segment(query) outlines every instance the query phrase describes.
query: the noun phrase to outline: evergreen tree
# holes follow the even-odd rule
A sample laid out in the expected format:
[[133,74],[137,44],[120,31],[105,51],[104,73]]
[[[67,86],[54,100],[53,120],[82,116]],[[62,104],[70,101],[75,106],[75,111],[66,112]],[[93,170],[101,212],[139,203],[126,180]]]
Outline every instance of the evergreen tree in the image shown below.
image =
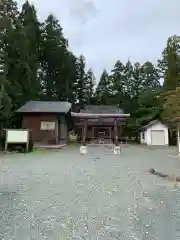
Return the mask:
[[7,85],[8,83],[6,79],[3,83],[3,81],[4,80],[0,79],[1,80],[0,89],[0,121],[1,127],[8,127],[10,122],[11,118],[13,115],[14,114],[12,110],[13,106],[9,94],[8,94],[6,89],[9,87]]
[[123,109],[126,111],[128,109],[130,94],[131,93],[132,81],[131,83],[132,77],[131,79],[132,71],[131,64],[129,61],[125,66],[121,61],[117,61],[112,71],[112,75],[111,76],[113,84],[113,88],[112,86],[113,92],[112,91],[113,99],[113,104],[117,104]]
[[37,68],[39,59],[38,58],[38,51],[39,37],[33,37],[37,35],[37,31],[36,26],[37,22],[36,13],[33,6],[32,7],[27,1],[23,6],[20,14],[9,26],[6,37],[5,60],[5,76],[9,84],[8,85],[7,93],[9,94],[13,103],[13,109],[16,109],[26,102],[26,101],[36,99],[37,93]]
[[172,127],[174,128],[175,127],[177,122],[176,121],[180,116],[180,87],[178,87],[174,90],[168,91],[169,92],[165,93],[163,100],[163,110],[161,115],[162,119],[166,122]]
[[[63,34],[63,30],[59,22],[53,15],[49,15],[43,24],[38,21],[35,8],[28,1],[24,3],[21,12],[19,13],[16,2],[12,0],[0,0],[0,110],[0,121],[2,121],[7,125],[14,120],[13,114],[16,109],[27,101],[35,99],[52,100],[67,100],[72,103],[79,102],[81,106],[92,103],[101,104],[117,104],[127,112],[131,113],[131,120],[129,126],[129,132],[137,134],[138,128],[153,119],[160,116],[169,123],[171,119],[177,117],[179,113],[179,96],[180,74],[180,36],[173,36],[168,39],[167,45],[162,54],[162,58],[158,63],[158,68],[150,62],[146,62],[142,65],[138,62],[133,64],[129,61],[124,64],[118,60],[112,70],[110,76],[105,69],[101,76],[97,87],[94,94],[95,78],[92,69],[86,70],[86,61],[82,54],[78,59],[68,48],[68,42]],[[163,95],[162,88],[159,81],[160,77],[164,77]]]
[[[39,53],[40,49],[41,35],[40,24],[37,18],[36,11],[33,5],[32,5],[27,1],[22,5],[22,10],[20,14],[19,19],[21,25],[21,29],[20,30],[22,34],[23,40],[22,38],[22,42],[19,42],[20,56],[20,69],[21,74],[20,77],[22,90],[24,101],[30,100],[37,99],[40,90],[39,87],[38,70],[40,65],[39,63],[40,57]],[[23,68],[23,73],[22,71]]]
[[13,0],[1,0],[0,3],[0,33],[6,33],[6,31],[9,25],[14,25],[16,21],[18,14],[17,2]]
[[157,88],[157,90],[161,88],[160,79],[160,75],[158,70],[152,63],[148,61],[149,62],[145,62],[141,67],[142,68],[143,82],[143,88],[145,89],[149,88],[148,89],[156,90]]
[[13,111],[13,105],[10,94],[14,89],[15,91],[15,82],[14,85],[10,84],[9,79],[9,77],[12,71],[9,67],[11,65],[12,61],[16,61],[15,57],[13,60],[14,52],[14,48],[13,41],[15,36],[14,34],[14,30],[16,27],[16,25],[18,13],[17,5],[15,1],[11,0],[1,0],[0,3],[0,106],[1,110],[0,115],[0,121],[5,123],[4,127],[8,127],[8,123],[10,118],[11,118]]
[[65,75],[66,72],[65,63],[68,56],[67,48],[68,44],[66,40],[63,35],[62,29],[58,21],[53,15],[49,15],[45,22],[43,26],[43,33],[42,38],[43,36],[41,51],[41,74],[43,77],[42,85],[43,91],[43,98],[47,100],[67,100],[67,90],[68,86],[67,79]]
[[159,66],[160,72],[164,75],[162,75],[164,78],[164,91],[174,90],[175,88],[180,86],[180,37],[178,36],[173,36],[169,38],[167,42],[167,45],[162,54],[162,58],[159,62]]
[[0,74],[4,74],[6,75],[7,73],[5,61],[7,61],[6,54],[7,56],[7,51],[9,48],[9,37],[12,33],[13,28],[15,27],[18,14],[17,4],[15,1],[11,0],[1,0],[0,3]]
[[159,79],[159,75],[158,71],[155,67],[151,62],[147,62],[142,65],[138,64],[140,63],[135,63],[133,67],[133,70],[131,79],[131,83],[129,83],[131,86],[131,93],[132,91],[131,97],[129,102],[131,103],[130,107],[131,119],[129,123],[129,126],[131,134],[132,135],[136,136],[138,139],[139,129],[139,128],[146,124],[150,121],[160,116],[160,114],[162,110],[162,106],[160,101],[161,91],[161,87]]
[[136,62],[133,67],[132,79],[132,83],[133,95],[134,95],[133,97],[134,99],[138,99],[139,95],[142,90],[144,86],[143,85],[144,81],[144,77],[142,73],[143,73],[141,66],[139,62]]
[[118,61],[115,64],[115,65],[112,71],[112,77],[114,85],[114,94],[118,94],[118,95],[122,94],[125,87],[124,80],[124,75],[125,67],[122,62]]
[[94,96],[94,91],[95,81],[95,77],[93,72],[92,69],[89,69],[86,74],[87,76],[86,88],[86,92],[87,96],[86,95],[87,100],[86,100],[89,105],[91,103]]
[[72,103],[76,103],[77,99],[77,68],[76,70],[77,59],[72,52],[68,52],[67,56],[66,57],[66,66],[65,64],[66,72],[66,83],[68,83],[67,92],[67,100]]
[[111,79],[106,70],[104,70],[100,78],[100,80],[97,87],[95,92],[95,96],[97,104],[110,104],[111,100],[110,99],[112,95],[112,90],[111,92],[112,84]]
[[85,59],[83,55],[80,55],[80,56],[77,61],[77,66],[76,64],[77,68],[77,101],[78,101],[80,106],[82,107],[87,103],[87,99],[88,93],[87,95],[88,89],[85,87],[87,87],[87,83],[88,81],[86,72],[85,67]]

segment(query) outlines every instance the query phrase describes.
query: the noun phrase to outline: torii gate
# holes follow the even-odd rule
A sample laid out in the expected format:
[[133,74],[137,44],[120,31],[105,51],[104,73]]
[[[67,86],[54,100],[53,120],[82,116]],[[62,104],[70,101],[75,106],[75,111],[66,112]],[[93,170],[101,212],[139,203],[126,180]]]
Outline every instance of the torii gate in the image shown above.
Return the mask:
[[114,154],[120,154],[121,150],[118,139],[119,139],[118,132],[118,121],[119,119],[124,120],[130,117],[130,114],[119,113],[113,114],[107,114],[101,113],[97,114],[87,113],[81,113],[71,112],[71,116],[83,120],[84,124],[83,125],[82,142],[82,146],[80,148],[80,152],[84,154],[86,154],[87,150],[86,140],[87,136],[88,120],[89,119],[103,119],[110,118],[114,119],[114,150],[113,148]]

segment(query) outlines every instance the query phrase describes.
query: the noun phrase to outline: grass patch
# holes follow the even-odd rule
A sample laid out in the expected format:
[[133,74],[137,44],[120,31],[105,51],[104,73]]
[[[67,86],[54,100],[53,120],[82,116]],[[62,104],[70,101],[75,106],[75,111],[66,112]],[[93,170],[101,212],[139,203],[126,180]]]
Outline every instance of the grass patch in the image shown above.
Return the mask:
[[68,140],[68,145],[71,146],[78,146],[80,143],[79,144],[76,138],[69,137]]
[[71,147],[76,146],[80,146],[80,143],[76,142],[68,142],[68,146]]
[[49,151],[46,149],[38,148],[34,148],[33,150],[33,154],[40,154],[47,153]]

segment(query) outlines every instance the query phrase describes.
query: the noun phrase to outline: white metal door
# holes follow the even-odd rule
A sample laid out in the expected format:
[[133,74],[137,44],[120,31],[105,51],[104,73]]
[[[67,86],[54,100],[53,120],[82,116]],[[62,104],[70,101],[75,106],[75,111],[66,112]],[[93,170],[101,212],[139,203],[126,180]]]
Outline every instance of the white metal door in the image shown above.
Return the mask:
[[164,130],[151,130],[151,144],[154,145],[165,145],[165,134]]

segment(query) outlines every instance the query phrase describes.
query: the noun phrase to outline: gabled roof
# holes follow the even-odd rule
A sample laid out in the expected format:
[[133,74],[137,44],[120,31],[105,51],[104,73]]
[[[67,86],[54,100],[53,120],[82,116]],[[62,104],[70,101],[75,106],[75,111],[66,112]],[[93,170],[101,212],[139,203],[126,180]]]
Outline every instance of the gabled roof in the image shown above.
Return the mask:
[[119,113],[123,114],[125,112],[121,109],[117,107],[119,106],[115,105],[88,105],[84,107],[86,108],[84,109],[80,109],[80,113],[86,113],[99,114],[97,113],[102,114],[119,114]]
[[89,121],[94,121],[92,122],[99,121],[99,118],[104,119],[103,121],[106,122],[110,122],[114,120],[114,118],[116,118],[120,119],[120,118],[124,119],[130,117],[130,114],[124,114],[124,111],[121,109],[116,105],[86,105],[84,109],[80,109],[80,112],[71,112],[71,116],[73,117],[77,117],[89,119]]
[[29,101],[17,110],[18,113],[38,113],[36,112],[43,113],[66,113],[70,110],[71,106],[71,103],[64,101]]
[[159,120],[157,119],[155,120],[150,121],[147,125],[146,125],[141,128],[141,130],[144,130],[156,124],[160,123],[164,124]]

